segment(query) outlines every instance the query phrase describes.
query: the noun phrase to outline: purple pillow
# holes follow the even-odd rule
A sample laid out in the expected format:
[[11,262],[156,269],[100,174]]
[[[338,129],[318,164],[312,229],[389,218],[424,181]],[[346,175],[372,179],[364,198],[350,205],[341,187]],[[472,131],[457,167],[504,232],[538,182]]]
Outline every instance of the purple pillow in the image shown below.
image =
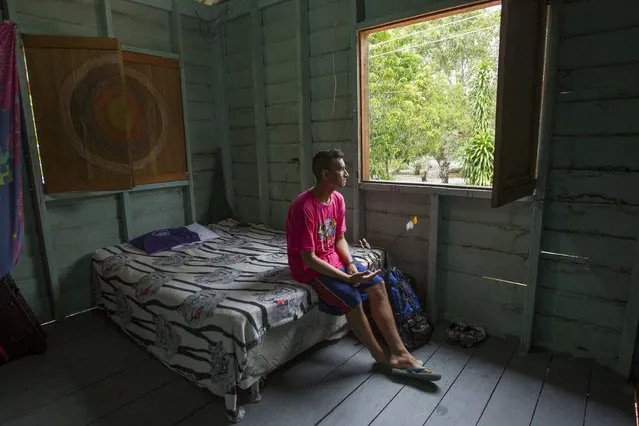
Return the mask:
[[177,246],[200,241],[200,238],[198,234],[184,227],[179,227],[177,228],[156,230],[140,236],[130,241],[132,245],[150,254],[170,249]]

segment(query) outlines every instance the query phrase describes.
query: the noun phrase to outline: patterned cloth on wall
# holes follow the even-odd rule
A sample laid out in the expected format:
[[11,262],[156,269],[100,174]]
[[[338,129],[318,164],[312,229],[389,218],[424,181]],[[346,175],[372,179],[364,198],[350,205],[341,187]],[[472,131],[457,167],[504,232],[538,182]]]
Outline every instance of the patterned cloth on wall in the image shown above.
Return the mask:
[[20,117],[19,84],[16,54],[16,25],[11,23],[0,23],[0,277],[7,276],[18,261],[23,241],[24,224],[23,219],[22,164]]

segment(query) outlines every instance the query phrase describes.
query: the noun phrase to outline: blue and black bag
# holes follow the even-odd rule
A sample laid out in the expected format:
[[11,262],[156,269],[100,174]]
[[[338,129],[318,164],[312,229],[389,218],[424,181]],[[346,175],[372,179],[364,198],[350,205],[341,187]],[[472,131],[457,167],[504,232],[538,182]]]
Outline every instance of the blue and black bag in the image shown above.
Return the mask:
[[412,350],[426,344],[432,336],[434,329],[433,325],[429,321],[414,290],[415,280],[412,276],[400,270],[395,266],[388,261],[384,272],[384,276],[389,299],[394,315],[399,334],[403,342],[407,349]]

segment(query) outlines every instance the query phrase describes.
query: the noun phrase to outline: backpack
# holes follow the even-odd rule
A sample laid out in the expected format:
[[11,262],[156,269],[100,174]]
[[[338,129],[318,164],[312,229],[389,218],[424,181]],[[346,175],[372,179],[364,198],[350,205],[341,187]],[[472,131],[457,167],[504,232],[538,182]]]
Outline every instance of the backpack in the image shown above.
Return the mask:
[[393,311],[399,334],[404,344],[408,350],[412,350],[424,345],[429,341],[435,329],[428,319],[413,289],[415,284],[415,279],[387,261],[387,266],[384,272],[385,282],[390,304]]

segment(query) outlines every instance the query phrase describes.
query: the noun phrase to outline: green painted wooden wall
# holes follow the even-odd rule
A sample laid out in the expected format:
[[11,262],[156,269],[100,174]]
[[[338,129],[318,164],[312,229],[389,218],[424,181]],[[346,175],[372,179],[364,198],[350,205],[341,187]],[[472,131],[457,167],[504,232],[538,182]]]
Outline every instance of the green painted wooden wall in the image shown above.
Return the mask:
[[[54,248],[54,259],[59,275],[63,311],[71,313],[92,307],[90,280],[90,258],[95,248],[121,242],[123,238],[123,222],[120,198],[116,194],[92,198],[46,201]],[[186,96],[190,130],[197,220],[206,223],[208,219],[216,146],[214,131],[214,105],[212,91],[212,78],[214,61],[210,36],[202,31],[197,19],[183,14],[181,18],[186,80]],[[22,33],[82,36],[102,36],[106,34],[103,27],[101,0],[20,0],[14,2],[16,20]],[[111,0],[112,17],[116,37],[120,38],[123,44],[134,47],[174,53],[170,37],[171,31],[170,11],[127,0]],[[131,214],[130,232],[132,237],[154,229],[185,224],[185,193],[182,187],[131,193]],[[27,300],[43,323],[53,318],[50,312],[32,198],[25,196],[26,243],[20,260],[13,273]]]
[[[629,324],[634,323],[627,304],[639,279],[631,271],[637,258],[637,192],[633,189],[639,175],[639,141],[636,114],[639,110],[636,43],[639,39],[639,4],[629,0],[614,0],[615,7],[610,7],[610,0],[566,0],[559,24],[559,40],[548,186],[543,218],[540,255],[531,345],[593,358],[607,365],[616,366]],[[300,155],[303,143],[299,132],[304,86],[310,88],[311,151],[332,146],[344,148],[352,170],[356,159],[354,108],[354,39],[355,9],[348,0],[308,0],[308,32],[296,13],[296,1],[289,0],[261,9],[258,20],[246,13],[227,25],[226,47],[227,73],[232,136],[234,176],[244,181],[235,191],[238,215],[245,220],[259,220],[259,162],[268,162],[270,224],[282,229],[287,204],[301,189]],[[361,233],[372,242],[388,247],[399,265],[416,275],[424,289],[428,275],[429,215],[437,211],[436,295],[440,316],[448,320],[459,317],[477,321],[495,335],[521,335],[533,225],[532,201],[521,201],[494,210],[487,199],[440,195],[438,209],[431,209],[429,195],[365,191],[361,191]],[[401,1],[365,0],[366,18],[380,21],[423,10],[460,4],[463,0]],[[268,158],[257,157],[256,102],[265,102]],[[418,214],[422,222],[412,235],[398,238],[407,217]],[[352,225],[356,195],[352,185],[344,190]],[[265,67],[263,75],[253,76],[255,51]],[[300,57],[304,52],[297,43],[308,41],[308,56]],[[298,70],[308,66],[310,79],[304,80]],[[263,84],[264,97],[257,96],[256,84]],[[261,46],[256,47],[255,31],[260,33]]]
[[[398,194],[358,189],[352,182],[343,191],[349,206],[349,231],[357,227],[372,242],[387,246],[399,265],[415,275],[424,289],[435,276],[436,301],[440,316],[446,319],[461,317],[479,322],[495,335],[521,335],[527,291],[528,265],[540,255],[531,344],[562,352],[591,357],[609,366],[618,365],[620,353],[635,345],[636,320],[631,311],[638,309],[637,217],[639,204],[635,188],[639,174],[638,76],[639,4],[631,0],[566,0],[560,21],[547,195],[544,210],[540,253],[529,253],[530,244],[534,245],[532,202],[523,200],[497,209],[490,208],[489,200],[446,195]],[[354,1],[344,0],[296,0],[252,2],[237,0],[227,23],[218,27],[218,38],[200,33],[197,20],[183,16],[189,107],[198,219],[206,219],[215,149],[228,147],[225,172],[232,180],[230,197],[238,219],[266,223],[282,229],[288,202],[310,182],[308,157],[321,148],[341,146],[353,171],[357,153],[355,121]],[[88,257],[96,247],[120,241],[120,225],[118,199],[111,196],[93,200],[56,202],[51,205],[59,268],[65,280],[65,300],[75,308],[89,306]],[[116,33],[130,45],[167,50],[167,12],[124,1],[112,1]],[[59,13],[60,7],[49,9],[36,0],[21,0],[20,20],[28,27],[61,33],[98,35],[100,30],[93,0],[75,1],[73,13]],[[182,191],[162,190],[133,196],[134,234],[184,221]],[[31,231],[17,274],[22,288],[45,320],[47,316],[36,234]],[[419,10],[454,5],[455,0],[401,1],[366,0],[366,18],[382,20]],[[411,235],[398,237],[408,215],[419,214],[420,224]],[[101,212],[100,220],[93,220],[90,212]]]

